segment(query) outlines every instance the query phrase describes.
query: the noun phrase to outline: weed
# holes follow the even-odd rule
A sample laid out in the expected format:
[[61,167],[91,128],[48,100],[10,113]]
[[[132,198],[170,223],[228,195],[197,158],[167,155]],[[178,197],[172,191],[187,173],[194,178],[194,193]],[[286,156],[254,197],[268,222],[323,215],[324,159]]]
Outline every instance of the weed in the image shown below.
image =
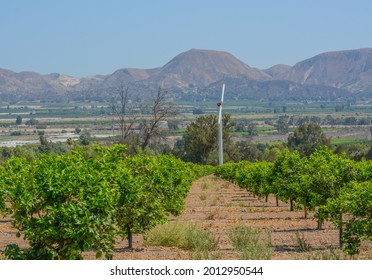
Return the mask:
[[300,252],[305,252],[310,251],[311,247],[307,241],[305,240],[304,235],[305,234],[297,232],[296,231],[295,236],[293,239],[295,244]]
[[207,197],[208,196],[204,193],[200,193],[202,194],[199,194],[199,198],[201,201],[205,201]]
[[231,207],[235,206],[235,203],[231,202],[228,202],[223,205],[226,207]]
[[206,217],[206,220],[213,220],[217,219],[217,218],[219,215],[219,210],[216,210],[212,212]]
[[169,224],[160,225],[156,227],[147,233],[144,237],[144,246],[153,246],[176,247],[181,248],[185,247],[185,225],[180,224],[176,223],[167,223]]
[[229,237],[232,243],[234,250],[239,251],[241,259],[252,259],[256,260],[263,259],[271,259],[272,254],[271,231],[266,229],[254,229],[249,227],[243,226],[238,226],[233,228],[229,234]]
[[153,246],[176,247],[190,251],[190,256],[194,259],[214,259],[218,258],[219,254],[216,250],[219,240],[215,236],[212,231],[206,229],[202,229],[194,225],[173,223],[174,224],[168,224],[157,226],[145,236],[144,244],[147,246]]
[[214,197],[210,205],[211,206],[216,206],[219,200],[219,198],[218,197]]
[[206,183],[204,183],[201,187],[202,190],[207,190],[209,187],[210,186]]
[[219,239],[215,237],[212,231],[198,228],[196,227],[191,227],[188,232],[188,247],[191,251],[192,259],[214,259],[218,258],[218,252],[215,251],[219,242]]
[[350,258],[346,255],[339,249],[328,249],[326,250],[318,251],[314,252],[307,256],[309,260],[342,260]]

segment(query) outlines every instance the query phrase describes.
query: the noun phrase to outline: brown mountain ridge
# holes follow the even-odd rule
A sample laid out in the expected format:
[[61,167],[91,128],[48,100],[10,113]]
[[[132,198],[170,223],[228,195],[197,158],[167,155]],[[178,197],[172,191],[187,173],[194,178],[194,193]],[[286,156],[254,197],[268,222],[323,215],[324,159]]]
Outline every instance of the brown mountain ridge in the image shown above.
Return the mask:
[[79,78],[56,73],[45,75],[33,72],[22,72],[18,73],[0,68],[0,96],[3,101],[10,101],[48,99],[53,99],[57,96],[63,99],[66,94],[73,98],[79,98],[83,92],[85,98],[106,99],[122,84],[129,84],[133,95],[144,95],[160,86],[174,93],[177,98],[187,99],[200,92],[208,93],[223,81],[229,81],[229,89],[235,89],[229,97],[236,99],[263,95],[269,98],[283,98],[287,96],[302,98],[307,95],[316,98],[324,92],[329,94],[343,97],[355,95],[372,96],[372,48],[354,50],[326,52],[300,62],[293,66],[283,65],[275,65],[269,69],[261,70],[251,67],[229,53],[223,51],[192,49],[176,56],[162,67],[151,69],[122,68],[109,75],[97,75],[89,77]]

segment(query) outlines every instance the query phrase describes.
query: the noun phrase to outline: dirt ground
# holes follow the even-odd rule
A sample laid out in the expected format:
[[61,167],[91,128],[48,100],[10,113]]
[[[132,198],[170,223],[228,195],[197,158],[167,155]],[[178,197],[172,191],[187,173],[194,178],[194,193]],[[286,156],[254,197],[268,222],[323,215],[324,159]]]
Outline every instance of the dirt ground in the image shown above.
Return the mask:
[[[217,239],[218,259],[238,259],[239,255],[233,249],[228,234],[229,230],[238,225],[244,225],[254,228],[267,229],[271,230],[272,254],[272,259],[294,260],[299,259],[344,259],[348,257],[338,250],[338,231],[332,224],[327,222],[321,230],[316,230],[317,222],[312,217],[313,213],[309,213],[310,218],[304,220],[302,211],[289,212],[289,204],[280,201],[278,208],[274,197],[270,196],[268,201],[254,197],[246,191],[233,184],[217,178],[211,175],[200,179],[194,182],[187,197],[185,211],[179,217],[170,217],[170,223],[183,223],[194,224],[202,228],[208,229],[214,232]],[[169,260],[192,259],[191,253],[177,248],[157,247],[147,247],[143,245],[143,239],[141,235],[134,235],[134,250],[127,251],[127,240],[118,240],[116,244],[113,259],[152,260]],[[0,250],[4,249],[6,244],[15,243],[23,247],[28,245],[22,238],[16,238],[16,230],[12,228],[10,219],[2,219],[0,223]],[[363,242],[360,255],[356,259],[372,259],[372,242]],[[95,259],[95,252],[88,252],[84,254],[85,259]],[[305,251],[300,249],[300,240],[305,247]]]

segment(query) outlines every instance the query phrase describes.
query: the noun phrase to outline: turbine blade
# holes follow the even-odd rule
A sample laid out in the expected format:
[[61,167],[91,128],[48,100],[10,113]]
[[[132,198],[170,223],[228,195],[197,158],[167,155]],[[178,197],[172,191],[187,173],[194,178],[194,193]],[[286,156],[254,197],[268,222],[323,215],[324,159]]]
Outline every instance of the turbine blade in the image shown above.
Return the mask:
[[221,103],[223,103],[224,97],[225,85],[223,82],[222,90]]

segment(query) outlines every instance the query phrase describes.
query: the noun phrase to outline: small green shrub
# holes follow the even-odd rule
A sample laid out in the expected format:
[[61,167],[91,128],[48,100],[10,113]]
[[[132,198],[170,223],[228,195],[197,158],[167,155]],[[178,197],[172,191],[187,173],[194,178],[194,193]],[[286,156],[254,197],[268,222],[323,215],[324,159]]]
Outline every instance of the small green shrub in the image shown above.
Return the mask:
[[207,199],[207,195],[205,193],[201,193],[200,195],[199,193],[199,198],[201,201],[205,201]]
[[346,260],[351,259],[353,258],[347,255],[339,249],[327,249],[325,250],[324,250],[313,252],[309,255],[307,256],[309,260]]
[[180,224],[176,223],[169,223],[161,225],[156,227],[147,233],[144,237],[144,246],[155,246],[186,248],[185,229],[185,225]]
[[144,242],[145,246],[153,246],[176,247],[182,249],[191,251],[191,257],[194,259],[216,259],[218,254],[215,251],[217,247],[218,241],[210,230],[204,230],[194,225],[174,223],[167,223],[169,224],[160,225],[147,233]]
[[9,134],[12,136],[20,136],[21,134],[21,132],[19,131],[13,131]]
[[271,259],[272,253],[271,235],[271,231],[266,229],[256,229],[244,226],[237,226],[230,231],[229,236],[233,246],[234,250],[239,251],[241,259],[266,260]]

